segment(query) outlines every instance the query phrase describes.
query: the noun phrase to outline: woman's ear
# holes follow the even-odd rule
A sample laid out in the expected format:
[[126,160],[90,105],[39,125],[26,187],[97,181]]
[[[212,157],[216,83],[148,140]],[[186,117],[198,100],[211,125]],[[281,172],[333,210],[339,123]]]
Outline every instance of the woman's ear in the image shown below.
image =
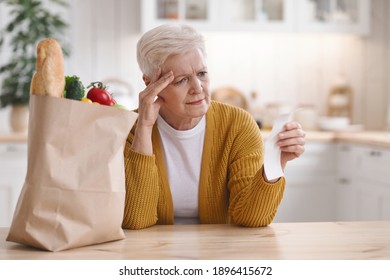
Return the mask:
[[150,78],[148,77],[144,74],[143,73],[143,77],[142,77],[144,82],[146,86],[148,86],[150,82]]

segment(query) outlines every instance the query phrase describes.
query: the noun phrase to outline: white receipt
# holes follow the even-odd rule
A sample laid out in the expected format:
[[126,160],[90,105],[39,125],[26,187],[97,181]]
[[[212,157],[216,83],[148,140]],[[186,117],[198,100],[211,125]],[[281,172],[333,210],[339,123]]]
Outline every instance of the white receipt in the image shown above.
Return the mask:
[[264,160],[264,170],[267,180],[273,180],[278,178],[284,176],[284,173],[282,169],[281,162],[281,151],[278,145],[276,144],[278,140],[278,134],[282,131],[285,124],[291,120],[292,115],[295,111],[280,115],[274,122],[272,130],[268,138],[265,143]]

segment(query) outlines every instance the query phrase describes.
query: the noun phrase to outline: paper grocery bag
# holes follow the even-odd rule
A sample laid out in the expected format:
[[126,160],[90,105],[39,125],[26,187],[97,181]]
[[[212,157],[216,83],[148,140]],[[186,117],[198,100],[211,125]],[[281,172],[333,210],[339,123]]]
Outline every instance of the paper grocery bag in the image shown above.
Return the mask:
[[30,101],[30,111],[28,137],[28,168],[24,184],[17,204],[7,240],[24,244],[51,251],[57,251],[125,238],[121,227],[123,216],[125,195],[124,146],[128,135],[137,117],[136,113],[118,108],[53,97],[32,95]]

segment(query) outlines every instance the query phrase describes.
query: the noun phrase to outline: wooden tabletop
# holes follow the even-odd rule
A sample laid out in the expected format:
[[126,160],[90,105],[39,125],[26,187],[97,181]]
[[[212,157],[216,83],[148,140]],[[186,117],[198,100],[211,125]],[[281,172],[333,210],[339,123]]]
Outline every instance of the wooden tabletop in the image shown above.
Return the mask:
[[8,232],[8,228],[0,228],[0,259],[23,259],[27,260],[38,259],[70,259],[74,260],[87,259],[136,259],[140,260],[155,259],[183,259],[187,260],[198,259],[220,259],[260,259],[277,260],[281,259],[318,260],[351,260],[390,259],[390,221],[371,221],[369,222],[332,222],[310,223],[276,223],[264,228],[247,228],[231,225],[179,225],[155,226],[141,230],[125,230],[126,239],[54,253],[39,250],[14,243],[5,241]]

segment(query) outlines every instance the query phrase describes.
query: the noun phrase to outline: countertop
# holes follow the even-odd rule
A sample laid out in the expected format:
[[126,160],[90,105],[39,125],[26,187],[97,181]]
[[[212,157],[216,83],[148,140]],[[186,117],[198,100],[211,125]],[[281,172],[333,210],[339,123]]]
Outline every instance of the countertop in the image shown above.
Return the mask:
[[[371,145],[375,146],[380,147],[390,148],[390,131],[360,131],[356,132],[342,131],[306,131],[306,141],[329,142],[346,142],[358,144],[362,144]],[[265,139],[266,139],[270,132],[268,131],[263,131],[262,134]]]
[[16,143],[14,142],[20,143],[27,142],[27,133],[6,133],[2,132],[4,133],[0,133],[0,143]]
[[390,148],[390,131],[367,131],[363,132],[337,132],[336,137],[337,141],[351,142],[359,144],[365,144],[370,145]]
[[360,222],[327,222],[305,223],[275,223],[263,228],[248,228],[231,225],[158,225],[142,230],[125,230],[126,238],[122,240],[84,247],[55,253],[43,251],[14,243],[5,241],[8,232],[8,228],[0,228],[0,259],[23,259],[27,260],[38,259],[94,259],[136,259],[140,260],[157,259],[183,259],[187,260],[200,259],[206,260],[227,259],[259,259],[278,260],[282,259],[319,260],[368,260],[375,259],[390,260],[390,221],[362,221]]
[[[376,146],[390,148],[390,131],[368,131],[350,132],[336,131],[306,131],[306,140],[309,141],[335,141],[333,142],[341,141],[353,143],[373,145]],[[0,133],[0,143],[13,143],[18,142],[20,143],[27,142],[27,134],[4,133]],[[270,131],[262,131],[262,136],[266,139],[270,133]]]

